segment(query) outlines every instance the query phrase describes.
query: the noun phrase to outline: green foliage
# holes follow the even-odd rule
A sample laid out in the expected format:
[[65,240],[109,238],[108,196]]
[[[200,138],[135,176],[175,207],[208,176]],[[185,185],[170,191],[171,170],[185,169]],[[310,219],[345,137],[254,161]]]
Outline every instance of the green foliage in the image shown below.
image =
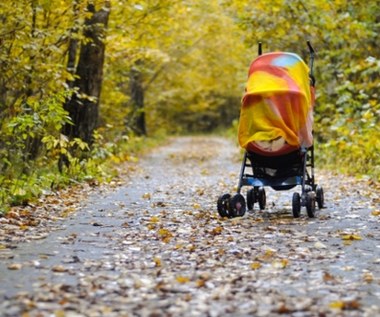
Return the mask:
[[[325,131],[325,144],[322,148],[326,155],[324,161],[328,164],[340,167],[342,171],[353,174],[365,174],[380,179],[380,107],[378,91],[379,84],[378,75],[380,68],[380,61],[371,57],[351,68],[346,70],[342,77],[346,79],[336,88],[336,113],[329,122],[322,120],[321,124],[326,124],[330,127],[328,135]],[[330,155],[335,152],[338,152],[338,156]]]
[[365,6],[361,1],[289,1],[285,0],[269,1],[262,0],[254,4],[243,0],[227,0],[223,2],[227,12],[235,19],[243,32],[242,36],[248,47],[256,47],[256,42],[263,41],[264,51],[279,50],[297,52],[307,60],[306,40],[310,40],[317,50],[315,75],[317,80],[317,102],[315,110],[315,134],[321,145],[317,148],[322,152],[319,156],[321,163],[340,168],[345,172],[353,174],[367,174],[380,181],[379,131],[379,99],[378,90],[380,85],[379,70],[379,42],[380,18],[377,1],[367,1]]

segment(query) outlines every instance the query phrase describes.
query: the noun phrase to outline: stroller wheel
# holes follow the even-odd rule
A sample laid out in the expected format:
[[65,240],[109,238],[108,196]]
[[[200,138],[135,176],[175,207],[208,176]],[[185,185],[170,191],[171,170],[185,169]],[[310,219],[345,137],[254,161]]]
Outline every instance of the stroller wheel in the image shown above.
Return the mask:
[[308,192],[306,196],[306,207],[307,213],[310,219],[315,217],[315,205],[316,201],[315,194],[314,192]]
[[264,210],[266,206],[266,193],[264,187],[260,187],[258,190],[258,199],[260,210]]
[[224,194],[220,196],[217,201],[217,208],[218,212],[221,217],[230,217],[229,212],[229,204],[231,196],[230,194]]
[[256,193],[255,188],[252,188],[247,191],[246,199],[247,197],[247,206],[248,210],[253,210],[254,205],[256,196]]
[[300,217],[301,203],[300,194],[297,192],[296,191],[293,195],[292,200],[292,209],[293,217],[296,218]]
[[246,209],[246,205],[244,197],[240,194],[238,193],[231,198],[230,201],[229,205],[230,217],[242,217],[245,213]]
[[319,210],[320,209],[324,208],[324,192],[322,186],[317,186],[316,189],[316,198]]

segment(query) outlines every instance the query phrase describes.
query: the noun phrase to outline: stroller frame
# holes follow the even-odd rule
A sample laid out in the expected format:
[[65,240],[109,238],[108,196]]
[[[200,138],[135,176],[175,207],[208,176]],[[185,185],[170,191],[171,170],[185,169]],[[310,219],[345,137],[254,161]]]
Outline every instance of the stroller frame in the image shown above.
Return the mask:
[[[264,210],[266,206],[266,193],[264,187],[269,186],[277,191],[288,190],[298,185],[301,185],[301,195],[297,192],[293,192],[292,203],[292,213],[295,218],[300,217],[301,207],[306,207],[307,215],[311,218],[315,217],[316,202],[320,210],[324,205],[324,195],[323,188],[315,183],[314,168],[314,145],[308,148],[302,147],[291,152],[280,156],[265,156],[245,150],[244,156],[240,171],[237,192],[234,196],[227,194],[222,195],[218,198],[217,205],[219,216],[232,218],[245,215],[246,207],[252,211],[254,204],[258,202],[260,210]],[[310,86],[315,86],[315,79],[313,73],[314,56],[315,52],[309,41],[307,41],[310,54],[309,69]],[[282,163],[286,161],[288,170],[277,175],[279,168],[285,164]],[[252,187],[247,191],[246,198],[246,202],[241,192],[244,186]],[[262,55],[262,45],[259,41],[258,51],[258,55]],[[252,173],[247,172],[247,168],[251,169]]]

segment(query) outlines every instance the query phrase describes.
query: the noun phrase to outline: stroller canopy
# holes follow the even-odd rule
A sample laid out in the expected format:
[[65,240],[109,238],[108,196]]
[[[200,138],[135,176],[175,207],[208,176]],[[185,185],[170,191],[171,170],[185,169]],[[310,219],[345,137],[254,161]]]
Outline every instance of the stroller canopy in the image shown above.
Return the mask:
[[280,152],[287,148],[310,147],[313,142],[312,131],[314,95],[313,87],[310,87],[309,68],[299,56],[293,53],[279,52],[274,52],[261,55],[252,62],[249,69],[248,79],[240,113],[239,129],[238,134],[239,142],[242,147],[250,151],[258,150],[262,152]]

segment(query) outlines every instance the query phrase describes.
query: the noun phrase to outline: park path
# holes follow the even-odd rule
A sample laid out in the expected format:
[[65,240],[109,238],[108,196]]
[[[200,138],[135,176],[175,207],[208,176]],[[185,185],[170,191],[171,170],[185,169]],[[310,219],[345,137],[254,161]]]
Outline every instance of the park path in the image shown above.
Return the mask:
[[317,169],[316,179],[325,189],[326,208],[317,212],[316,218],[310,220],[304,211],[299,219],[291,217],[291,191],[279,192],[267,189],[267,210],[247,212],[243,218],[221,219],[216,212],[216,202],[218,195],[235,192],[242,156],[235,144],[227,139],[211,136],[173,138],[165,145],[153,150],[132,166],[128,164],[124,167],[128,171],[118,186],[95,190],[80,203],[71,205],[66,217],[53,217],[58,212],[52,207],[42,224],[21,228],[17,217],[0,218],[0,316],[65,316],[69,317],[94,316],[376,316],[380,316],[380,190],[379,186]]

